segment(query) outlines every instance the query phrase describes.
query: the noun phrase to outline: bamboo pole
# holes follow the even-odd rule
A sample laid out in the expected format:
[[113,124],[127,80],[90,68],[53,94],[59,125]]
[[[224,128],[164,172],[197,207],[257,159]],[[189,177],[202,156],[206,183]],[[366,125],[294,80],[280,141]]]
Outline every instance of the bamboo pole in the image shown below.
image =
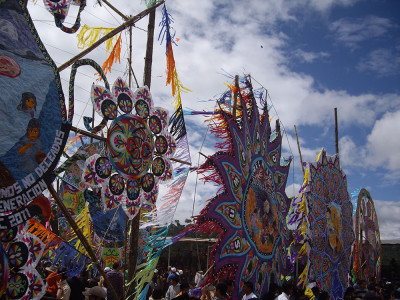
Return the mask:
[[174,158],[170,158],[171,161],[172,159],[172,161],[184,164],[191,166],[191,163],[178,159]]
[[300,159],[303,175],[305,174],[305,170],[304,169],[302,157],[301,150],[299,142],[297,130],[296,125],[294,125],[295,132],[296,136],[297,143]]
[[60,72],[70,66],[78,60],[96,48],[101,44],[107,40],[111,38],[136,22],[140,20],[147,15],[153,10],[157,7],[164,3],[164,1],[162,1],[134,16],[113,30],[104,36],[89,47],[74,57],[69,60],[58,68],[57,71]]
[[239,77],[237,74],[235,77],[235,85],[234,98],[234,102],[233,106],[232,115],[233,119],[236,120],[236,113],[237,101],[239,85]]
[[339,150],[338,137],[338,129],[337,112],[337,108],[334,108],[335,122],[335,144],[336,154],[339,154]]
[[90,257],[92,261],[95,265],[100,273],[104,278],[107,288],[110,288],[115,299],[119,299],[119,298],[114,288],[111,284],[103,269],[97,259],[96,255],[91,247],[89,243],[77,225],[74,219],[72,218],[67,209],[58,195],[51,184],[47,184],[47,188],[61,210],[69,224],[74,231],[77,236],[82,243]]
[[[151,70],[153,51],[154,32],[155,20],[155,5],[150,10],[149,20],[148,25],[148,30],[147,43],[145,63],[144,70],[143,82],[150,90],[151,82]],[[131,224],[130,247],[129,256],[128,279],[128,283],[132,282],[132,280],[136,271],[136,267],[138,254],[138,242],[140,219],[140,211],[133,219]],[[135,292],[135,284],[129,284],[126,295],[127,299],[131,298]]]
[[99,136],[90,132],[82,130],[74,126],[71,126],[71,130],[79,134],[80,134],[96,139],[101,141],[106,142],[106,138],[104,137]]
[[150,12],[149,17],[148,29],[147,40],[147,44],[145,61],[144,72],[143,84],[147,86],[150,89],[151,82],[152,66],[153,47],[154,39],[155,16],[156,12],[155,9]]
[[131,85],[132,75],[130,70],[132,69],[131,63],[132,59],[132,26],[130,26],[129,29],[129,56],[128,60],[129,66],[129,73],[128,71],[129,77],[129,88],[131,88]]

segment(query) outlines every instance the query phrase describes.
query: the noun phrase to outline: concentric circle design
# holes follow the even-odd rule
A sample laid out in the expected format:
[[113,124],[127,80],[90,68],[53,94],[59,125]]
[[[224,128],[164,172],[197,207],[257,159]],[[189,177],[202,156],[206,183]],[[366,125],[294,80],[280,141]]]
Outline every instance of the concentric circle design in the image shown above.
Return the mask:
[[131,112],[133,108],[133,104],[131,99],[129,95],[125,93],[120,93],[117,98],[117,101],[119,109],[125,113],[129,113]]
[[151,131],[155,134],[159,134],[162,130],[162,124],[160,118],[158,116],[152,115],[149,119],[149,127]]
[[7,230],[4,230],[0,231],[0,241],[3,242],[9,242],[14,239],[17,234],[18,229],[16,228],[18,227],[14,227]]
[[158,154],[162,155],[166,153],[168,149],[168,143],[167,139],[163,136],[159,135],[161,136],[157,136],[155,140],[155,149],[157,153]]
[[101,111],[104,117],[108,120],[114,120],[117,116],[117,107],[115,103],[111,100],[107,99],[101,103]]
[[144,192],[148,193],[152,191],[155,185],[155,179],[154,175],[150,173],[146,173],[142,178],[141,180],[142,188],[144,191]]
[[147,171],[151,165],[152,161],[153,143],[151,133],[147,126],[146,122],[140,117],[133,115],[122,115],[113,122],[109,130],[107,138],[107,144],[109,151],[109,157],[115,169],[123,176],[128,179],[136,179],[142,177]]
[[27,291],[29,282],[27,276],[21,273],[16,273],[10,276],[9,275],[8,281],[7,292],[8,296],[12,299],[19,299],[23,297]]
[[111,175],[112,169],[112,165],[109,159],[105,157],[100,157],[96,160],[95,165],[95,169],[96,173],[99,177],[104,179],[107,178]]
[[115,174],[111,176],[109,180],[109,188],[113,195],[117,195],[118,196],[122,194],[124,190],[125,186],[124,180],[122,176],[118,174]]
[[12,268],[19,268],[26,264],[27,260],[28,260],[29,252],[28,248],[25,243],[21,242],[15,242],[10,245],[10,246],[7,252],[7,254],[9,262],[9,266]]
[[159,157],[157,157],[153,160],[152,167],[152,171],[154,175],[159,177],[160,176],[163,174],[166,168],[166,164],[163,158]]
[[135,104],[135,108],[137,115],[144,119],[148,117],[150,113],[150,109],[149,106],[146,101],[142,100],[138,100]]

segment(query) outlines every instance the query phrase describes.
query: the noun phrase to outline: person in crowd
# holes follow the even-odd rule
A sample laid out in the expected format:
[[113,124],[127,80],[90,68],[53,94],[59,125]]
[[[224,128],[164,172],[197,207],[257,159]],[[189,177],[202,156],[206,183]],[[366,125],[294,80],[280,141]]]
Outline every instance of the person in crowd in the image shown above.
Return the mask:
[[152,293],[151,297],[148,299],[153,300],[164,300],[163,295],[162,289],[160,288],[155,288]]
[[48,273],[49,274],[46,279],[47,285],[48,285],[45,296],[50,297],[56,298],[57,292],[58,286],[57,288],[57,283],[61,281],[61,277],[58,273],[58,268],[55,266],[49,266],[51,267],[47,267],[46,270]]
[[65,269],[60,272],[61,278],[61,279],[57,284],[57,291],[56,298],[58,299],[69,300],[70,298],[71,293],[71,289],[67,281],[68,276],[67,275],[66,271]]
[[368,291],[367,286],[367,282],[364,280],[360,280],[358,283],[358,287],[356,289],[354,294],[355,298],[358,298],[363,299],[365,295]]
[[243,290],[244,294],[242,300],[257,299],[257,297],[253,292],[254,287],[252,282],[248,281],[245,281],[247,282],[244,282]]
[[168,289],[166,293],[165,300],[170,300],[175,298],[180,292],[180,287],[179,280],[178,276],[174,276],[170,278],[171,284]]
[[262,300],[273,300],[277,298],[280,294],[280,288],[277,284],[272,282],[270,285],[268,293],[267,293],[262,296]]
[[232,295],[234,288],[234,281],[229,279],[228,279],[224,281],[225,286],[226,284],[227,289],[226,296],[226,300],[230,300],[232,299]]
[[107,296],[107,294],[105,290],[101,287],[99,286],[96,286],[86,289],[86,291],[82,292],[82,295],[87,297],[88,300],[105,300]]
[[118,300],[122,299],[123,291],[123,287],[124,281],[123,276],[121,272],[119,272],[120,264],[117,262],[113,264],[112,269],[112,270],[107,273],[106,274],[107,277],[110,283],[114,289],[119,299],[115,299],[114,295],[111,288],[106,285],[105,286],[107,289],[107,300]]
[[287,282],[285,282],[282,286],[282,293],[278,296],[277,300],[289,300],[291,295],[293,294],[293,285],[291,283]]
[[363,299],[366,300],[380,300],[381,298],[379,292],[377,292],[375,283],[372,283],[368,285],[367,290],[368,290],[366,294],[365,294]]
[[194,279],[196,287],[199,287],[201,285],[203,278],[203,271],[200,270],[196,273],[195,278],[196,279]]
[[351,286],[347,288],[344,294],[344,300],[350,300],[354,299],[354,291],[355,291],[354,287]]
[[83,300],[85,299],[83,294],[81,293],[85,291],[85,286],[81,279],[75,276],[74,276],[71,278],[67,279],[68,285],[69,285],[71,289],[71,293],[70,298],[74,300]]
[[325,291],[321,291],[318,297],[318,300],[330,300],[330,296],[329,296],[328,292]]
[[[219,283],[216,285],[215,292],[215,300],[226,300],[227,298],[227,294],[228,286],[224,283]],[[233,285],[233,282],[232,283]]]
[[182,282],[180,285],[180,293],[173,299],[180,300],[188,300],[190,299],[189,292],[189,284],[186,282]]

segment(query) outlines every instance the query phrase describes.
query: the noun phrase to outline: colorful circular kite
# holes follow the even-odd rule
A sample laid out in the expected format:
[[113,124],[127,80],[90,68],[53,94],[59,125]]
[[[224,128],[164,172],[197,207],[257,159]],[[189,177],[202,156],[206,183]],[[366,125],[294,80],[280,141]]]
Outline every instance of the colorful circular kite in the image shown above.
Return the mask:
[[355,235],[354,264],[353,271],[357,280],[363,279],[368,281],[370,278],[374,278],[378,281],[380,280],[381,268],[381,246],[379,226],[373,200],[371,197],[369,192],[365,189],[361,189],[357,198],[357,205],[355,225]]
[[243,283],[250,280],[254,285],[255,295],[260,296],[267,292],[271,281],[279,283],[286,270],[287,245],[289,238],[289,233],[286,225],[287,203],[288,199],[285,190],[290,164],[290,160],[286,160],[281,157],[281,144],[282,138],[278,122],[275,134],[271,134],[268,112],[266,109],[260,119],[259,113],[250,82],[246,80],[246,88],[241,89],[242,109],[241,116],[235,121],[230,113],[223,111],[217,113],[219,120],[223,125],[216,129],[219,135],[226,137],[228,147],[210,157],[200,168],[200,172],[211,171],[211,175],[206,175],[205,180],[211,180],[223,185],[223,192],[210,200],[199,216],[199,231],[206,232],[215,232],[220,230],[221,234],[212,253],[213,263],[210,280],[231,277],[236,283],[233,298],[239,299],[243,291]]
[[105,153],[101,155],[97,154],[93,155],[86,160],[82,179],[84,183],[92,187],[101,187],[104,209],[109,210],[121,205],[124,209],[129,218],[133,218],[139,210],[141,204],[145,202],[154,205],[158,194],[158,183],[167,181],[172,178],[172,166],[170,159],[174,153],[176,145],[172,137],[168,132],[168,113],[164,108],[154,107],[151,95],[147,87],[139,88],[133,93],[122,79],[118,78],[114,84],[112,93],[104,87],[92,85],[92,100],[97,113],[107,120],[113,120],[107,134],[107,147]]
[[292,262],[297,258],[307,255],[308,260],[303,272],[299,277],[298,285],[302,287],[309,282],[317,282],[317,286],[322,290],[328,291],[332,299],[342,299],[348,284],[348,276],[350,269],[350,254],[354,238],[352,212],[352,206],[347,189],[347,179],[341,168],[338,155],[330,156],[323,149],[319,154],[316,162],[308,164],[303,185],[298,195],[293,199],[288,224],[297,224],[295,241],[304,245],[298,254],[292,254]]

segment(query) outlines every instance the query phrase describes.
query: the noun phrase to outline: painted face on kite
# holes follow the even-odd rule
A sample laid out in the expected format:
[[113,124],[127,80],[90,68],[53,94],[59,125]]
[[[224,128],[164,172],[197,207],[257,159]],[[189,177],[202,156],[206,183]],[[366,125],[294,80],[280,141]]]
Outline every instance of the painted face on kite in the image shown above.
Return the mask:
[[340,207],[337,207],[331,204],[328,208],[326,217],[327,219],[327,229],[329,244],[332,250],[335,255],[333,256],[336,257],[342,250],[342,243],[341,239],[342,227],[342,221]]
[[40,132],[39,128],[33,127],[29,128],[28,127],[27,135],[30,140],[34,140],[33,141],[38,139]]
[[25,102],[25,104],[27,108],[27,109],[31,110],[32,109],[36,106],[36,101],[31,97],[29,97]]

